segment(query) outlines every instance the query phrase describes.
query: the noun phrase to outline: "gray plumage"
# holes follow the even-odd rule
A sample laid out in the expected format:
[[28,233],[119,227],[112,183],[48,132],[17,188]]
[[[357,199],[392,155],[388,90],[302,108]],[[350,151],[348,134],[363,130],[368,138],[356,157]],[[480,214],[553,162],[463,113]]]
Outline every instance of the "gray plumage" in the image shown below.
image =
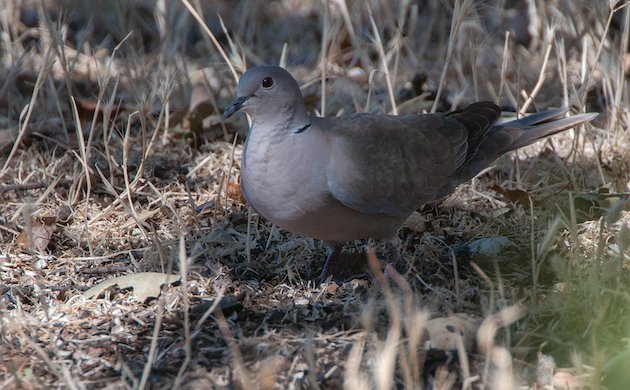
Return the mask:
[[596,114],[582,114],[566,117],[567,108],[550,110],[500,125],[494,125],[502,111],[495,104],[488,102],[475,103],[458,112],[400,116],[360,113],[336,117],[312,117],[307,114],[297,82],[286,70],[272,65],[251,68],[240,78],[236,99],[224,114],[226,118],[240,110],[250,114],[252,124],[243,153],[241,185],[245,198],[256,211],[280,227],[299,234],[327,241],[338,253],[341,242],[364,238],[392,240],[406,218],[425,203],[444,198],[460,184],[469,180],[505,153],[591,120]]

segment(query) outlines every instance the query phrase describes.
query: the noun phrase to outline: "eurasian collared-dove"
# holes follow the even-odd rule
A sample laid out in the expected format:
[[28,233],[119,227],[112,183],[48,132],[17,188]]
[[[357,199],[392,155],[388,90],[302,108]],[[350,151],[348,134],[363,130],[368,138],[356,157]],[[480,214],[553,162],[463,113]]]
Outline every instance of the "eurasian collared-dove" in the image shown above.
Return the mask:
[[245,111],[251,118],[251,127],[246,141],[242,159],[241,188],[246,199],[257,212],[283,229],[327,242],[331,249],[319,279],[325,279],[330,265],[339,258],[343,241],[367,238],[385,240],[390,264],[397,257],[398,249],[395,245],[397,232],[407,217],[425,203],[443,198],[449,194],[460,184],[471,179],[503,154],[590,120],[597,114],[582,114],[566,117],[567,109],[552,109],[500,125],[494,125],[501,112],[499,107],[489,102],[477,102],[458,112],[399,116],[365,113],[359,113],[336,117],[315,117],[308,114],[297,82],[285,69],[275,66],[260,66],[249,69],[239,80],[236,98],[223,114],[226,119],[238,111]]

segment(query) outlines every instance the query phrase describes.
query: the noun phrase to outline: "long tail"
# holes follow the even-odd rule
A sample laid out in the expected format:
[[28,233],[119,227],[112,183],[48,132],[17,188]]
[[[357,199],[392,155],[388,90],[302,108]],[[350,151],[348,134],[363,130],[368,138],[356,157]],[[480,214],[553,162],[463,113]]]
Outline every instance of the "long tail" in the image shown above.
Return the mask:
[[489,129],[472,156],[460,167],[450,183],[445,189],[453,188],[461,183],[471,179],[484,169],[494,162],[497,158],[506,153],[531,144],[537,141],[587,122],[599,115],[595,113],[578,114],[568,117],[564,117],[569,110],[565,108],[559,108],[533,114],[523,118],[494,126]]
[[569,129],[594,119],[599,114],[593,113],[578,114],[568,117],[563,117],[569,110],[565,108],[553,109],[527,116],[527,117],[496,126],[490,131],[489,137],[492,137],[494,133],[508,131],[513,134],[518,134],[520,131],[520,136],[515,137],[513,141],[501,154],[529,145],[539,140]]

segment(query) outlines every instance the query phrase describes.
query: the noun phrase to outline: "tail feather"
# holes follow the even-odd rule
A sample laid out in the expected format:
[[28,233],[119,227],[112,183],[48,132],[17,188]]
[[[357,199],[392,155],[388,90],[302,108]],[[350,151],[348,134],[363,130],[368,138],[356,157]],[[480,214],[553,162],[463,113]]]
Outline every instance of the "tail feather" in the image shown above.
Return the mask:
[[514,125],[519,127],[526,126],[530,126],[543,123],[562,118],[570,110],[566,108],[560,108],[550,109],[540,112],[528,115],[522,118],[505,123],[497,123],[498,126],[506,124]]
[[[587,113],[585,114],[579,114],[560,119],[552,118],[542,122],[538,121],[520,122],[530,118],[529,117],[510,122],[504,125],[505,129],[517,127],[521,131],[521,135],[517,137],[505,152],[517,149],[531,144],[539,140],[569,129],[591,120],[599,114],[593,113]],[[548,110],[551,111],[560,111],[558,110]]]
[[458,170],[449,183],[439,193],[447,194],[460,184],[471,179],[502,155],[506,153],[531,144],[537,141],[589,121],[599,114],[593,113],[579,114],[568,117],[564,117],[568,110],[567,108],[559,108],[533,114],[523,118],[494,126],[487,131],[485,136]]

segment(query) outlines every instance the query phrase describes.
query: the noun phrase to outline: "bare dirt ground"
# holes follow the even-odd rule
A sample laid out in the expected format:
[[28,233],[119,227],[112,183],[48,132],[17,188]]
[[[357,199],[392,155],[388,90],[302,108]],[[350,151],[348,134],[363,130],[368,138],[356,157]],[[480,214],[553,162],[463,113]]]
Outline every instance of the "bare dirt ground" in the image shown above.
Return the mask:
[[[630,20],[625,2],[576,0],[448,1],[212,1],[188,9],[184,1],[3,1],[0,17],[0,388],[240,388],[247,389],[532,388],[624,388],[630,377],[630,294],[628,268],[630,252],[630,147],[627,79]],[[422,207],[399,232],[408,271],[399,278],[381,280],[378,241],[348,242],[339,282],[314,283],[327,253],[323,243],[279,230],[247,208],[239,189],[239,163],[248,124],[243,114],[224,122],[221,113],[235,95],[236,75],[257,64],[282,64],[299,80],[309,110],[316,115],[336,115],[356,111],[413,113],[459,109],[476,100],[494,100],[506,111],[505,117],[566,105],[573,112],[601,112],[593,122],[506,156],[443,202]],[[207,32],[192,14],[205,21]]]

